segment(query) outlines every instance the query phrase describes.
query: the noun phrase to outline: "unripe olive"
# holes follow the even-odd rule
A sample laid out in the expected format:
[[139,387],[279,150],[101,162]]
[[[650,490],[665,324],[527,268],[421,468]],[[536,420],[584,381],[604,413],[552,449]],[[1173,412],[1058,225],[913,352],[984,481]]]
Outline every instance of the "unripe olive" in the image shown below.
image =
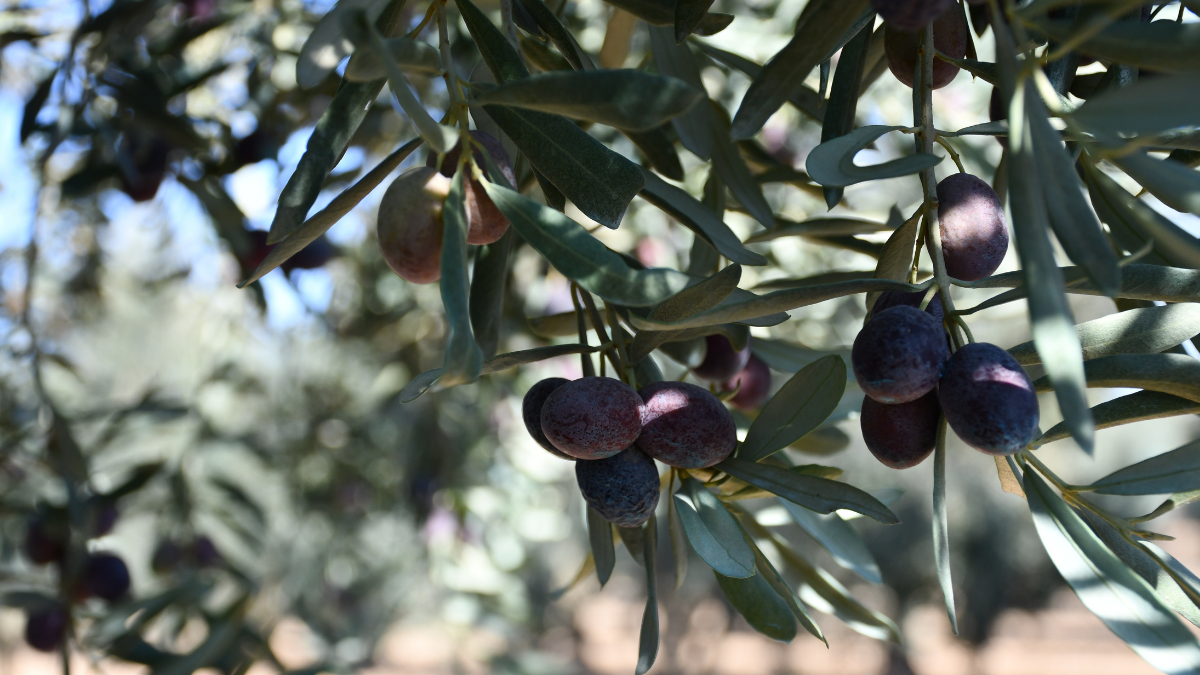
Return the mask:
[[685,382],[664,381],[647,385],[639,393],[645,404],[642,409],[642,431],[636,442],[637,446],[649,456],[671,466],[690,469],[704,468],[714,465],[728,457],[736,447],[736,427],[730,413],[717,397],[704,388]]
[[618,380],[606,377],[585,377],[562,385],[548,395],[541,412],[541,428],[551,444],[562,452],[578,459],[596,460],[615,455],[633,444],[641,432],[641,412],[642,400],[632,388]]
[[550,394],[570,381],[564,378],[546,378],[533,385],[524,396],[522,410],[523,421],[530,436],[542,447],[552,454],[563,459],[573,460],[574,458],[557,449],[546,437],[541,425],[541,412],[546,400]]
[[977,343],[964,346],[947,361],[938,390],[941,407],[949,425],[965,443],[988,454],[1007,455],[1023,450],[1037,435],[1039,418],[1039,404],[1031,381],[1018,362],[1009,353],[993,344]]
[[723,388],[727,391],[737,390],[737,393],[727,401],[735,407],[742,410],[749,410],[757,408],[767,401],[769,396],[772,380],[771,371],[767,364],[756,356],[752,354],[745,368],[726,382]]
[[[884,43],[888,67],[897,80],[910,87],[914,87],[914,77],[919,57],[919,30],[907,30],[890,22],[885,24]],[[949,56],[962,59],[966,54],[969,30],[962,7],[955,6],[939,16],[933,23],[934,43],[937,50]],[[934,59],[932,89],[939,89],[949,84],[957,74],[960,68],[940,59]]]
[[851,354],[854,373],[857,381],[866,395],[882,403],[895,404],[912,401],[928,393],[937,385],[942,367],[948,355],[945,333],[942,326],[929,314],[909,306],[894,306],[880,313],[867,322],[854,341]]
[[942,180],[937,186],[938,212],[943,252],[947,271],[951,277],[968,281],[976,281],[991,275],[1003,261],[1009,244],[1009,236],[1002,203],[996,192],[985,182],[970,174],[956,173]]
[[659,475],[654,462],[636,447],[631,447],[615,455],[597,460],[579,460],[575,467],[578,486],[588,505],[607,520],[621,527],[636,527],[646,522],[653,513],[658,502],[660,491]]
[[909,468],[922,462],[935,448],[938,423],[941,413],[936,390],[913,401],[892,405],[877,402],[869,397],[864,397],[861,410],[860,423],[865,443],[872,454],[882,463],[892,468],[901,469]]
[[732,377],[743,369],[749,360],[751,352],[749,345],[740,350],[735,350],[728,338],[719,334],[712,334],[705,337],[706,349],[704,358],[700,365],[693,369],[693,374],[700,379],[719,381],[724,381]]
[[872,6],[881,18],[901,30],[908,31],[917,31],[949,10],[954,4],[954,0],[872,0]]
[[[471,179],[463,186],[469,226],[467,236],[468,244],[477,245],[490,244],[500,239],[509,227],[509,222],[492,201],[478,180]],[[472,138],[484,148],[512,187],[516,185],[516,179],[506,150],[498,139],[483,131],[470,131]],[[440,168],[442,175],[452,177],[456,171],[461,153],[461,141],[442,157]],[[474,148],[472,155],[479,168],[486,173],[486,164],[480,149]],[[427,166],[436,167],[437,154],[431,153],[427,160]]]
[[391,269],[401,277],[413,283],[423,284],[435,282],[440,278],[440,261],[443,239],[442,209],[452,181],[430,167],[415,167],[404,172],[389,186],[380,203],[377,222],[377,236],[383,257]]

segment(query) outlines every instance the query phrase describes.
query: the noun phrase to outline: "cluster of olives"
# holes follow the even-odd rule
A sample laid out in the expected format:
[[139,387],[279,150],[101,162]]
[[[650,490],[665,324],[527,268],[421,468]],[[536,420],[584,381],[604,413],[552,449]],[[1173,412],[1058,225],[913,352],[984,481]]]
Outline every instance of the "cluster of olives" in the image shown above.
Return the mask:
[[[377,238],[384,260],[397,275],[412,283],[427,284],[440,280],[440,263],[443,240],[442,208],[451,187],[451,178],[457,170],[461,153],[461,142],[442,157],[439,169],[437,154],[430,153],[426,167],[414,167],[404,172],[392,182],[381,200],[377,221]],[[467,243],[473,245],[491,244],[500,239],[508,229],[510,223],[491,200],[478,180],[470,179],[464,187],[468,224]],[[507,152],[498,139],[482,131],[471,131],[471,138],[477,146],[471,154],[479,167],[485,166],[485,159],[479,147],[483,148],[511,185],[517,184]]]
[[[967,344],[951,355],[940,298],[934,294],[922,312],[925,293],[882,293],[871,310],[870,317],[855,340],[851,355],[856,379],[866,395],[860,419],[864,439],[871,452],[888,467],[903,469],[921,463],[935,448],[939,418],[944,415],[950,427],[969,445],[986,453],[1005,456],[1025,448],[1037,432],[1039,417],[1038,402],[1030,379],[1012,356],[993,344]],[[946,267],[952,278],[975,281],[992,274],[1002,261],[1009,242],[1001,201],[988,185],[972,175],[959,173],[943,180],[937,187],[940,227]]]
[[164,540],[156,547],[151,559],[151,568],[155,573],[164,575],[173,573],[183,567],[189,567],[200,569],[218,566],[222,559],[220,553],[211,539],[203,535],[199,535],[189,542],[183,543],[171,540]]
[[[71,573],[74,582],[64,586],[73,586],[70,601],[81,602],[89,598],[97,598],[114,603],[126,596],[130,588],[130,575],[124,560],[108,552],[85,553],[80,569]],[[55,564],[62,577],[71,544],[71,523],[66,509],[54,507],[43,507],[31,517],[28,523],[25,550],[27,557],[37,565]],[[25,639],[30,646],[43,652],[52,652],[58,648],[65,636],[68,624],[68,607],[64,602],[31,609],[27,616]],[[86,520],[81,536],[84,540],[103,536],[111,531],[118,517],[118,511],[113,503],[94,497],[85,504]]]
[[697,378],[717,382],[723,391],[734,393],[726,400],[739,410],[753,410],[763,404],[768,397],[772,382],[770,370],[766,363],[752,353],[749,344],[741,350],[736,350],[730,341],[722,335],[716,334],[705,337],[705,355],[703,361],[691,370]]

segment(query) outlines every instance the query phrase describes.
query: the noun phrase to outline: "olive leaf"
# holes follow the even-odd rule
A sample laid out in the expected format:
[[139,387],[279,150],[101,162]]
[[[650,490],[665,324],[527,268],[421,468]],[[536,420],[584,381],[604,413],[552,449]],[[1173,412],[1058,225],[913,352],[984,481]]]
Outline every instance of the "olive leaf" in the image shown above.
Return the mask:
[[835,561],[844,568],[853,571],[867,581],[877,584],[882,583],[882,577],[877,563],[861,537],[836,512],[825,515],[819,515],[809,510],[796,505],[789,501],[781,499],[780,502],[794,521],[828,551]]
[[1034,148],[1032,119],[1045,115],[1044,108],[1031,83],[1027,83],[1013,95],[1009,110],[1009,118],[1012,131],[1009,140],[1009,173],[1013,227],[1026,288],[1030,291],[1028,303],[1034,343],[1045,365],[1060,407],[1075,440],[1085,452],[1091,454],[1094,441],[1094,426],[1087,403],[1082,354],[1071,311],[1066,299],[1062,274],[1056,264],[1049,236],[1049,219],[1046,207],[1044,167],[1039,164]]
[[1147,583],[1118,559],[1092,532],[1076,513],[1032,471],[1025,471],[1025,488],[1036,529],[1050,558],[1084,605],[1146,661],[1166,673],[1179,674],[1193,672],[1200,668],[1200,646],[1193,635],[1157,597]]
[[718,215],[683,190],[667,183],[651,172],[644,170],[645,186],[640,193],[642,197],[681,222],[712,245],[717,251],[733,262],[749,265],[767,265],[766,258],[745,248],[734,232],[724,223]]
[[[861,84],[871,44],[873,20],[868,20],[854,37],[844,46],[832,84],[823,122],[821,140],[824,142],[849,133],[854,127]],[[830,209],[842,200],[843,189],[835,187],[827,187],[823,190],[827,205]]]
[[[1119,21],[1088,37],[1076,46],[1079,51],[1112,62],[1141,67],[1164,73],[1192,72],[1200,70],[1200,25],[1192,23],[1176,23],[1172,21],[1139,22]],[[1076,30],[1072,21],[1043,20],[1031,22],[1040,31],[1058,41],[1071,40]]]
[[781,467],[735,458],[729,458],[717,464],[717,468],[746,483],[756,486],[803,507],[819,513],[829,513],[841,508],[863,514],[885,524],[895,524],[901,521],[877,499],[864,491],[846,484],[814,476],[795,473]]
[[501,31],[495,27],[483,12],[469,0],[455,0],[464,21],[484,61],[493,75],[496,82],[501,84],[528,77],[529,73],[519,55]]
[[544,73],[517,80],[483,91],[474,97],[477,104],[499,104],[563,115],[635,131],[648,131],[686,112],[707,96],[703,92],[678,79],[629,69],[613,70],[559,71]]
[[756,462],[786,447],[821,425],[837,407],[845,388],[847,379],[845,364],[839,356],[831,355],[816,361],[797,372],[767,403],[751,426],[737,456],[747,462]]
[[754,553],[734,518],[714,495],[695,479],[684,478],[681,492],[674,495],[674,505],[688,540],[700,558],[715,571],[727,577],[744,578],[752,576],[755,572],[755,562]]
[[[1158,265],[1135,263],[1123,266],[1120,290],[1117,297],[1131,299],[1173,302],[1194,302],[1200,295],[1200,270],[1188,269]],[[1021,271],[995,275],[974,283],[960,282],[955,284],[977,288],[1010,288],[1025,287]],[[1081,280],[1066,287],[1067,292],[1075,294],[1098,295],[1102,294],[1090,280]],[[1059,268],[1059,274],[1068,279],[1082,278],[1083,269],[1076,267]]]
[[[677,320],[718,305],[734,291],[741,277],[741,266],[735,263],[708,279],[685,289],[665,300],[653,309],[648,316],[656,319]],[[634,338],[630,348],[631,359],[636,362],[644,358],[660,346],[669,341],[680,339],[680,332],[639,331]]]
[[601,588],[608,582],[615,565],[615,554],[613,528],[612,524],[601,516],[593,509],[588,506],[587,511],[587,518],[588,534],[597,575]]
[[657,528],[656,519],[653,514],[644,527],[643,564],[646,573],[647,597],[639,638],[639,655],[635,671],[636,675],[644,675],[653,665],[658,655],[660,635],[657,601],[657,572],[656,568],[657,552]]
[[920,153],[866,167],[854,165],[854,156],[884,134],[903,128],[896,126],[870,125],[855,130],[847,134],[822,143],[811,151],[806,161],[806,167],[810,176],[816,183],[828,187],[843,187],[863,182],[916,174],[940,163],[942,158],[935,155]]
[[1176,449],[1121,469],[1091,483],[1090,488],[1097,493],[1119,495],[1147,495],[1188,492],[1200,489],[1200,441],[1196,441]]
[[[716,61],[742,73],[753,79],[758,77],[764,67],[742,56],[716,47],[708,43],[697,40],[693,42],[703,52]],[[820,122],[823,118],[826,101],[819,93],[806,85],[800,84],[795,87],[795,91],[788,96],[787,101],[814,120]]]
[[[1200,402],[1161,392],[1145,390],[1121,396],[1092,407],[1092,414],[1098,430],[1142,421],[1182,415],[1200,414]],[[1048,443],[1066,438],[1070,435],[1062,422],[1052,427],[1034,441],[1033,447],[1039,447]]]
[[540,0],[519,0],[519,4],[524,8],[555,45],[558,50],[574,70],[591,70],[595,67],[587,53],[581,48],[568,30],[564,27],[556,14]]
[[[679,590],[682,586],[687,574],[689,562],[689,547],[687,537],[683,530],[674,498],[673,484],[668,491],[668,527],[675,567],[675,590]],[[670,482],[674,484],[674,477]]]
[[[1187,354],[1123,354],[1107,356],[1087,361],[1084,366],[1088,387],[1133,387],[1170,394],[1194,401],[1200,402],[1200,361]],[[1034,382],[1035,390],[1042,392],[1051,389],[1047,378],[1043,377]]]
[[251,275],[237,286],[242,288],[258,280],[316,240],[356,206],[421,145],[421,139],[414,139],[394,151],[354,184],[344,190],[325,207],[281,240],[267,255]]
[[[354,51],[354,44],[345,34],[342,22],[344,15],[351,11],[365,10],[369,12],[371,20],[377,19],[387,3],[379,0],[339,0],[314,27],[304,44],[296,63],[296,80],[300,87],[307,89],[317,85],[336,68],[343,59]],[[383,77],[382,72],[376,79]]]
[[793,222],[776,219],[779,224],[775,229],[753,235],[747,239],[746,243],[760,243],[790,236],[803,236],[808,237],[834,235],[872,234],[892,229],[885,223],[866,219],[850,217],[820,217],[797,222]]
[[621,305],[639,307],[654,305],[683,289],[687,284],[687,275],[664,269],[633,269],[621,256],[607,248],[580,225],[564,215],[529,199],[512,190],[495,184],[483,182],[488,195],[526,242],[540,253],[560,272],[592,294]]
[[[693,54],[686,45],[676,44],[671,29],[652,25],[647,28],[651,41],[651,48],[656,68],[661,74],[677,78],[704,92],[699,67]],[[711,159],[713,139],[710,118],[713,112],[708,105],[702,104],[693,107],[689,111],[673,120],[673,125],[684,147],[701,159],[707,160]]]
[[1166,205],[1178,211],[1200,215],[1200,173],[1176,161],[1152,159],[1144,150],[1112,159],[1114,163]]
[[1121,242],[1132,251],[1138,250],[1146,243],[1153,242],[1153,252],[1170,265],[1200,269],[1200,240],[1167,219],[1136,198],[1091,163],[1084,161],[1085,173],[1096,209],[1118,238],[1124,233],[1126,240]]
[[449,192],[443,206],[443,241],[440,266],[441,270],[440,289],[449,329],[444,363],[439,381],[447,387],[474,381],[481,375],[483,356],[474,338],[469,312],[469,283],[467,267],[467,239],[468,221],[466,211],[464,183],[464,171],[458,171],[452,180]]
[[775,219],[771,208],[763,195],[761,186],[751,173],[738,148],[730,137],[728,119],[722,108],[713,103],[713,112],[708,116],[709,130],[712,135],[712,160],[713,168],[746,212],[766,228],[771,229],[775,227]]
[[[401,70],[431,77],[441,75],[441,62],[437,49],[426,43],[403,37],[394,37],[384,41],[388,52]],[[384,64],[373,51],[364,49],[356,52],[349,60],[344,74],[345,80],[353,82],[369,82],[387,77]]]
[[[1132,309],[1088,322],[1076,326],[1085,360],[1121,353],[1158,353],[1175,346],[1200,333],[1200,304],[1179,304]],[[1025,342],[1008,350],[1021,365],[1030,365],[1040,363],[1040,359],[1032,342]]]
[[771,587],[762,574],[757,574],[744,579],[726,577],[714,571],[720,589],[733,608],[738,611],[755,630],[770,638],[788,643],[796,636],[797,630],[795,617],[785,600]]
[[825,61],[855,35],[874,15],[868,0],[813,0],[805,9],[798,23],[792,40],[769,60],[752,82],[741,102],[734,118],[731,132],[734,139],[749,138],[756,134],[775,111],[798,91],[814,67]]
[[517,237],[515,230],[510,228],[497,242],[479,247],[476,252],[469,296],[469,309],[471,326],[477,343],[485,358],[489,358],[494,355],[499,344],[501,327],[503,322],[503,304],[508,273],[508,262]]
[[861,279],[781,290],[754,297],[738,296],[716,308],[677,322],[665,322],[632,316],[633,325],[640,329],[663,330],[681,329],[747,321],[774,313],[810,305],[834,298],[873,291],[889,291],[912,292],[925,290],[925,286],[887,280]]
[[783,599],[796,621],[808,632],[822,641],[828,649],[828,642],[821,630],[813,620],[807,611],[797,600],[796,594],[782,576],[756,545],[753,545],[757,574],[765,579],[774,592]]
[[946,495],[946,447],[947,423],[944,417],[939,420],[934,455],[933,497],[932,540],[937,575],[952,631],[958,635],[958,626],[954,598],[954,592],[950,562],[948,514]]
[[1070,114],[1073,120],[1092,133],[1108,136],[1119,134],[1155,134],[1179,128],[1196,126],[1195,112],[1200,105],[1200,74],[1191,73],[1142,80],[1132,86],[1112,88],[1101,94],[1092,97]]
[[[595,352],[599,348],[578,344],[564,344],[530,349],[496,355],[483,361],[480,374],[485,375],[519,366],[565,355],[578,354],[587,354]],[[441,377],[442,369],[438,368],[422,372],[411,380],[398,395],[398,400],[402,403],[408,403],[424,394]]]

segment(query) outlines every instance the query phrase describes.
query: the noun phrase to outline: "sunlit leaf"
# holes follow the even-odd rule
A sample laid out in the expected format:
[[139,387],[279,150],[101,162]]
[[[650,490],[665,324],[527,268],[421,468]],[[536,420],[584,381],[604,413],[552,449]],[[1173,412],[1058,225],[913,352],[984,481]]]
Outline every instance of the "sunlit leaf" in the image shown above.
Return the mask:
[[1164,606],[1144,580],[1126,566],[1094,535],[1083,521],[1032,471],[1025,471],[1025,487],[1037,532],[1052,561],[1086,607],[1152,666],[1172,675],[1196,672],[1200,665],[1200,643],[1168,608]]
[[[408,72],[431,77],[441,75],[441,61],[437,50],[429,44],[403,37],[395,37],[384,41],[389,53],[401,69]],[[348,62],[344,75],[346,80],[356,82],[367,82],[387,77],[384,65],[372,51],[364,49],[355,53]]]
[[[1200,402],[1156,391],[1139,391],[1104,402],[1092,408],[1092,413],[1098,430],[1136,422],[1182,415],[1200,414]],[[1033,442],[1035,448],[1070,436],[1063,423],[1059,423],[1049,429],[1040,437]]]
[[[1102,134],[1158,133],[1178,128],[1196,126],[1195,112],[1200,106],[1200,75],[1192,74],[1148,78],[1128,87],[1117,87],[1092,97],[1072,113],[1072,118],[1090,132]],[[1200,26],[1193,24],[1193,30]]]
[[715,571],[727,577],[744,578],[754,574],[754,554],[736,521],[716,497],[695,479],[685,478],[681,491],[674,496],[676,510],[688,539],[696,553]]
[[862,538],[839,516],[835,513],[820,515],[785,500],[780,501],[794,521],[828,551],[833,558],[839,565],[856,573],[864,579],[875,584],[883,583],[878,565]]
[[1103,494],[1130,495],[1142,495],[1186,492],[1200,489],[1200,440],[1126,467],[1095,481],[1091,485],[1095,492]]
[[[1088,322],[1076,326],[1085,360],[1121,353],[1158,353],[1175,346],[1200,333],[1200,305],[1187,303],[1131,309]],[[1041,362],[1032,342],[1025,342],[1008,350],[1021,365],[1033,365]]]
[[[1148,23],[1117,21],[1079,43],[1076,48],[1082,53],[1113,62],[1141,67],[1165,73],[1200,71],[1200,25],[1192,23],[1176,23],[1172,21],[1156,21]],[[1068,40],[1076,30],[1072,21],[1037,20],[1033,23],[1039,30],[1057,40]],[[1196,81],[1192,73],[1192,86]]]
[[[1153,242],[1153,252],[1170,265],[1200,269],[1200,240],[1137,199],[1091,163],[1084,161],[1089,187],[1097,212],[1112,229],[1115,237],[1132,251],[1139,250],[1145,242]],[[1122,233],[1129,241],[1121,241]]]
[[1113,159],[1114,163],[1166,205],[1178,211],[1200,215],[1200,172],[1174,161],[1154,159],[1144,152],[1135,152]]
[[[1186,354],[1163,353],[1159,354],[1118,354],[1094,359],[1085,363],[1087,386],[1100,388],[1129,387],[1161,392],[1200,402],[1200,361]],[[1047,378],[1043,377],[1034,382],[1035,389],[1040,392],[1047,391],[1051,388]]]

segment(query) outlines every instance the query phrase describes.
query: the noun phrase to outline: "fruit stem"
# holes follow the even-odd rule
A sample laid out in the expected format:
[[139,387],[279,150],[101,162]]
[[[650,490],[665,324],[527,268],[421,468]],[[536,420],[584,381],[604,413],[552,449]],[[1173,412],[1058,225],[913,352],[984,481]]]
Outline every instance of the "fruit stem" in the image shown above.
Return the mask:
[[[574,306],[577,320],[580,344],[588,347],[587,328],[585,321],[585,315],[577,293],[582,291],[572,282],[570,292],[572,302]],[[584,377],[591,377],[595,376],[595,368],[591,358],[590,352],[580,353],[582,373]],[[604,340],[600,339],[603,345]]]
[[467,110],[459,86],[459,81],[448,35],[448,25],[446,8],[440,1],[435,0],[431,7],[437,11],[439,38],[439,50],[442,63],[442,75],[446,85],[450,101],[450,107],[458,124],[460,131],[460,144],[464,150],[460,154],[460,169],[464,162],[464,158],[474,164],[473,153],[467,152],[470,140]]
[[[914,121],[919,128],[916,139],[918,152],[932,154],[933,145],[937,136],[933,115],[933,88],[934,42],[933,27],[931,23],[922,30],[920,40],[920,68],[914,92]],[[945,316],[952,316],[955,310],[951,296],[949,278],[946,268],[940,235],[937,210],[936,177],[933,166],[922,171],[921,176],[924,198],[924,235],[934,267],[935,285],[943,291],[940,296]],[[950,330],[955,349],[963,344],[961,337],[956,330]]]
[[602,352],[608,359],[612,366],[618,373],[623,375],[625,371],[623,361],[615,345],[615,334],[611,339],[605,328],[604,322],[590,293],[580,287],[576,286],[582,300],[587,309],[591,321],[602,344],[614,345]]
[[437,8],[438,2],[435,0],[430,5],[422,21],[405,36],[408,39],[415,39],[431,21]]
[[959,154],[952,146],[948,139],[937,133],[936,138],[937,143],[943,147],[948,153],[956,165],[960,173],[967,173],[963,163]]

